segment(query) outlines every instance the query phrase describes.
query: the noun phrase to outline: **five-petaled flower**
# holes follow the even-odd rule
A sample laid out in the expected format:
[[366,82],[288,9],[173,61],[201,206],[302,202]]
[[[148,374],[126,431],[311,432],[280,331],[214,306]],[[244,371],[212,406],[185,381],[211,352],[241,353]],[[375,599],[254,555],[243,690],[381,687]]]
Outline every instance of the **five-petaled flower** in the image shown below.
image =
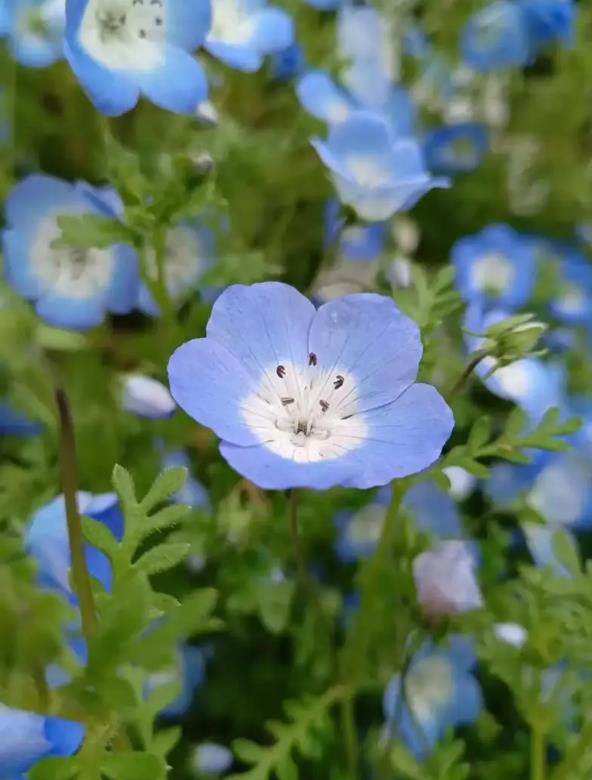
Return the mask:
[[316,309],[310,301],[293,288],[282,283],[270,282],[250,286],[232,285],[215,302],[207,328],[207,337],[187,342],[176,350],[169,363],[170,388],[177,403],[199,422],[213,429],[221,438],[220,452],[234,469],[263,488],[281,489],[299,486],[322,489],[337,485],[368,488],[420,471],[436,461],[454,425],[451,410],[433,386],[414,384],[422,351],[418,327],[400,312],[390,298],[374,294],[356,294],[337,299]]
[[98,110],[108,115],[118,116],[132,109],[142,94],[158,106],[179,113],[193,114],[207,95],[207,81],[202,66],[191,55],[204,41],[211,22],[210,0],[66,0],[66,56],[83,87]]

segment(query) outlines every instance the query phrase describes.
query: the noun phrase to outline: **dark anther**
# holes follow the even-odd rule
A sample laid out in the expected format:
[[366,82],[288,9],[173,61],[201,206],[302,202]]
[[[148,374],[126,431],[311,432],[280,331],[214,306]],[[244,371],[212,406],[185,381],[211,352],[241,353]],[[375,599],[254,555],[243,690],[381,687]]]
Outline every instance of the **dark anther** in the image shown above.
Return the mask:
[[294,403],[294,398],[288,397],[284,397],[280,399],[283,406],[287,406],[293,403]]
[[161,26],[162,24],[162,20],[160,17],[156,17],[155,19],[155,23],[157,26]]
[[320,400],[319,402],[321,409],[323,413],[327,411],[329,408],[329,404],[328,402],[324,400]]
[[132,7],[136,5],[143,5],[143,0],[133,0],[132,5]]
[[162,4],[162,0],[151,0],[151,5],[156,5],[162,7],[163,3]]
[[146,31],[144,30],[140,30],[139,33],[139,37],[142,39],[146,38]]
[[352,415],[354,414],[350,414],[348,415],[344,416],[340,419],[344,420],[347,420],[354,416]]
[[276,374],[277,374],[279,378],[283,378],[286,374],[286,370],[284,366],[279,364],[276,368]]
[[309,352],[309,366],[316,366],[317,364],[317,357],[315,353],[311,352],[310,354]]
[[307,433],[307,426],[305,421],[299,421],[297,426],[297,430],[296,433]]
[[340,375],[337,375],[336,379],[333,384],[334,388],[338,389],[342,387],[344,383],[344,377]]

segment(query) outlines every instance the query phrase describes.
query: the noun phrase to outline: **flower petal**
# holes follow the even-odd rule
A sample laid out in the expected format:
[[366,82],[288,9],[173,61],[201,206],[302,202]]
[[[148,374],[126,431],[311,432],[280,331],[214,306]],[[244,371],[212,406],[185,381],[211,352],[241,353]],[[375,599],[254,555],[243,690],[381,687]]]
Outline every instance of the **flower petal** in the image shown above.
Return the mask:
[[157,68],[147,71],[138,71],[135,75],[142,92],[155,104],[165,109],[179,113],[193,114],[201,102],[206,99],[208,91],[207,79],[200,63],[193,57],[182,49],[170,45],[165,48],[163,61]]

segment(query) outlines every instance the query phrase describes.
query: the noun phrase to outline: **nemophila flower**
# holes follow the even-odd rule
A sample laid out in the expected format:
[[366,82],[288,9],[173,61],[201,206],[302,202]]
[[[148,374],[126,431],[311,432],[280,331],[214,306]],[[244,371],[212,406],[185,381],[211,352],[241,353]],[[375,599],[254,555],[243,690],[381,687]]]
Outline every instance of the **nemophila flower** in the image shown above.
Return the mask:
[[206,39],[205,47],[210,54],[219,59],[230,67],[249,72],[258,70],[261,66],[265,56],[285,49],[292,43],[294,34],[292,19],[286,12],[278,8],[268,6],[266,0],[213,0],[212,6],[213,15],[212,24]]
[[303,49],[297,42],[293,42],[291,45],[273,54],[271,59],[272,71],[274,77],[279,80],[288,80],[294,78],[304,70],[305,66],[305,57]]
[[217,776],[226,772],[234,764],[232,751],[220,744],[205,742],[198,745],[195,749],[192,762],[195,769],[204,776]]
[[549,308],[554,317],[569,325],[584,325],[592,323],[592,266],[585,256],[571,248],[566,248],[563,258],[559,261],[558,268],[559,277],[556,291],[550,301]]
[[0,777],[10,780],[20,780],[38,761],[51,756],[70,756],[78,750],[84,736],[84,726],[78,723],[58,718],[10,708],[0,703]]
[[160,461],[163,469],[174,467],[182,467],[188,469],[188,475],[182,487],[172,498],[173,502],[178,503],[185,504],[194,508],[201,508],[208,507],[210,503],[208,491],[192,474],[192,465],[189,457],[185,451],[181,449],[177,449],[166,452]]
[[441,127],[430,131],[424,138],[423,147],[427,165],[432,172],[452,175],[471,171],[479,166],[488,149],[489,143],[489,137],[487,129],[481,124],[473,122],[464,122]]
[[433,618],[461,613],[480,608],[483,604],[481,592],[475,575],[476,561],[469,547],[462,540],[440,541],[433,547],[417,556],[413,562],[413,575],[419,604],[428,617]]
[[344,219],[339,216],[340,207],[338,202],[332,199],[328,201],[325,210],[325,228],[324,243],[326,249],[330,249],[337,240],[338,244],[337,255],[346,259],[356,261],[371,261],[377,259],[383,249],[387,232],[387,225],[383,222],[378,222],[366,225],[344,225]]
[[207,328],[207,337],[187,342],[175,351],[168,365],[172,396],[191,417],[211,428],[223,439],[219,451],[234,469],[263,488],[277,489],[300,486],[322,489],[337,485],[368,488],[424,469],[437,458],[453,427],[452,413],[437,391],[429,385],[414,383],[422,349],[416,324],[400,313],[390,298],[372,294],[356,294],[332,301],[317,309],[293,287],[270,281],[250,286],[236,285],[227,288],[215,302]]
[[383,117],[367,112],[355,111],[344,122],[331,126],[327,141],[316,138],[311,141],[323,163],[327,166],[341,201],[355,209],[361,218],[370,221],[382,221],[390,218],[396,212],[412,208],[419,199],[431,189],[437,187],[448,187],[448,179],[432,177],[425,165],[419,143],[413,139],[398,137]]
[[475,301],[511,309],[525,304],[530,297],[535,283],[537,267],[535,253],[530,242],[507,225],[495,224],[487,227],[480,233],[460,239],[452,247],[452,261],[455,268],[456,285],[465,300],[469,303]]
[[7,436],[11,436],[24,437],[38,434],[42,429],[42,425],[38,422],[29,419],[17,411],[8,402],[0,401],[0,435]]
[[122,395],[121,402],[124,409],[140,416],[152,419],[161,419],[171,416],[176,408],[174,401],[165,385],[151,377],[140,374],[129,374],[122,378]]
[[122,314],[130,312],[137,298],[138,280],[136,256],[132,248],[124,244],[115,244],[111,247],[102,249],[92,248],[87,250],[52,247],[52,243],[62,235],[56,219],[60,216],[80,216],[88,214],[104,217],[115,216],[107,203],[101,190],[95,190],[91,196],[91,186],[71,184],[48,176],[32,175],[15,185],[7,196],[5,210],[7,227],[2,236],[6,279],[13,288],[24,297],[34,302],[36,312],[44,320],[54,326],[82,330],[98,325],[103,321],[107,312]]
[[[28,553],[37,561],[39,584],[63,594],[74,604],[75,598],[70,586],[70,575],[71,561],[69,548],[64,496],[58,496],[35,512],[30,520],[25,536],[25,546]],[[105,524],[117,538],[121,538],[123,531],[123,518],[117,502],[117,496],[111,493],[95,495],[81,491],[77,493],[78,512]],[[102,584],[105,589],[109,589],[111,581],[111,566],[107,557],[93,546],[85,545],[85,554],[89,573]]]
[[558,41],[565,45],[569,45],[573,42],[576,13],[576,7],[573,0],[518,0],[520,7],[524,12],[532,46],[536,49],[553,41]]
[[443,469],[444,474],[447,476],[450,484],[450,495],[457,501],[461,501],[471,495],[477,483],[477,478],[465,469],[458,466],[450,466]]
[[86,93],[99,111],[110,116],[118,116],[132,109],[142,95],[160,107],[179,113],[192,114],[207,95],[207,81],[202,67],[191,54],[204,42],[211,23],[210,0],[66,0],[66,57]]
[[[195,291],[201,278],[214,262],[213,236],[210,230],[201,224],[182,223],[173,227],[167,232],[165,248],[164,270],[167,292],[174,305],[179,306]],[[160,313],[159,307],[145,283],[142,283],[139,290],[138,308],[147,314],[155,316]],[[148,271],[154,279],[157,275],[156,260],[153,251],[147,257]]]
[[203,684],[205,673],[205,660],[203,652],[198,647],[183,645],[177,649],[174,666],[151,674],[146,682],[145,694],[149,695],[154,690],[163,686],[177,683],[181,686],[179,693],[173,701],[162,709],[159,713],[162,717],[175,718],[183,716],[191,707],[196,690]]
[[471,16],[463,29],[461,39],[461,53],[466,64],[478,71],[486,71],[511,67],[519,67],[527,64],[531,57],[531,41],[524,11],[519,4],[510,0],[496,0]]
[[35,68],[47,67],[63,57],[65,18],[65,0],[4,0],[0,5],[0,37],[6,37],[12,57],[22,65]]
[[508,622],[496,623],[493,627],[493,633],[498,639],[519,649],[526,643],[528,636],[526,629],[519,624]]
[[451,635],[446,646],[436,646],[427,641],[413,658],[408,671],[403,680],[399,674],[393,677],[384,694],[383,704],[387,731],[403,739],[410,751],[420,759],[430,752],[448,728],[472,723],[477,717],[483,705],[479,684],[471,672],[476,660],[470,639],[457,635]]

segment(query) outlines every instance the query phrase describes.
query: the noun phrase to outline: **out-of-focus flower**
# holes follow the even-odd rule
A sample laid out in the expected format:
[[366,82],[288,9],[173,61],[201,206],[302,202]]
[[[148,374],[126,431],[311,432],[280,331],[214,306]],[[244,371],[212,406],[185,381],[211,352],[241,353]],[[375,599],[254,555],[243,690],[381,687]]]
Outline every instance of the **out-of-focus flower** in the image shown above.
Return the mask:
[[305,3],[310,6],[319,10],[327,11],[330,10],[334,10],[341,6],[344,0],[304,0]]
[[423,145],[426,162],[429,169],[435,173],[450,175],[469,172],[478,167],[487,151],[489,143],[488,131],[483,125],[473,122],[464,122],[441,127],[430,131],[424,138]]
[[573,42],[576,11],[576,6],[573,0],[517,0],[524,13],[530,38],[531,47],[535,50],[551,42],[558,41],[567,47]]
[[7,37],[12,56],[17,62],[28,67],[39,68],[47,67],[63,57],[65,21],[65,0],[4,0],[0,5],[0,37]]
[[178,503],[185,504],[194,508],[200,508],[209,506],[209,495],[207,489],[191,474],[191,462],[186,452],[180,448],[166,452],[161,460],[162,468],[181,467],[188,469],[188,475],[181,490],[176,493],[172,498],[173,502]]
[[282,283],[270,282],[249,286],[235,285],[226,289],[214,304],[207,328],[207,338],[188,342],[177,349],[168,364],[172,396],[197,421],[212,428],[222,439],[220,454],[242,475],[264,488],[277,489],[300,486],[324,489],[338,484],[362,488],[385,484],[394,478],[422,470],[437,458],[453,427],[452,413],[435,388],[414,382],[422,350],[417,325],[400,313],[390,298],[372,294],[350,295],[323,305],[318,310],[296,290]]
[[520,5],[510,0],[496,0],[471,16],[461,34],[461,53],[466,64],[479,71],[486,71],[511,67],[519,67],[525,65],[531,57],[531,46],[529,32],[524,12]]
[[34,302],[38,315],[50,324],[59,327],[83,330],[100,324],[108,311],[119,314],[128,313],[136,303],[138,286],[137,259],[132,248],[124,243],[101,249],[53,248],[52,243],[62,235],[57,222],[58,216],[81,216],[87,214],[103,217],[116,217],[104,192],[85,184],[75,185],[48,176],[31,175],[14,186],[6,200],[6,228],[3,233],[3,248],[7,281],[20,295]]
[[399,674],[392,678],[384,694],[383,707],[386,720],[386,727],[389,732],[395,731],[405,742],[410,751],[422,759],[436,744],[448,728],[471,723],[476,719],[482,707],[482,698],[479,684],[471,672],[476,660],[470,640],[461,636],[453,635],[448,638],[448,647],[440,647],[428,642],[416,653],[402,682]]
[[483,604],[481,592],[475,576],[476,561],[471,551],[464,542],[456,540],[440,541],[431,549],[420,554],[413,560],[413,573],[418,601],[426,615],[431,618],[461,613],[480,608]]
[[288,80],[293,78],[302,73],[305,67],[305,56],[302,47],[294,41],[291,45],[275,53],[272,57],[272,69],[274,77],[279,80]]
[[530,298],[536,277],[536,259],[531,243],[507,225],[497,224],[489,226],[479,233],[461,239],[455,243],[452,249],[452,259],[455,269],[457,287],[467,302],[477,301],[483,304],[492,305],[510,309],[523,305]]
[[175,402],[165,385],[151,377],[140,374],[129,374],[122,378],[122,406],[125,410],[150,419],[159,419],[171,416],[176,408]]
[[592,267],[586,257],[572,248],[567,248],[559,261],[557,269],[559,275],[557,292],[552,296],[549,305],[552,315],[562,322],[571,325],[584,325],[592,323]]
[[477,482],[477,478],[465,469],[458,466],[450,466],[443,469],[443,471],[448,478],[450,483],[450,494],[456,501],[461,501],[468,497],[473,491]]
[[341,201],[353,208],[361,218],[370,221],[382,221],[390,218],[396,212],[412,208],[422,196],[435,187],[446,187],[450,184],[446,178],[433,178],[425,166],[419,143],[413,139],[398,137],[385,119],[378,115],[367,112],[358,111],[352,113],[346,120],[331,127],[326,141],[314,137],[312,143],[322,161],[328,168]]
[[335,200],[329,200],[325,210],[325,246],[328,250],[336,240],[338,244],[338,255],[347,260],[369,262],[376,259],[381,254],[385,241],[387,229],[386,223],[378,222],[367,225],[358,225],[344,226],[344,220],[339,217],[339,203]]
[[41,423],[31,420],[17,411],[7,402],[0,401],[0,435],[7,436],[15,436],[22,437],[35,435],[41,431],[42,427]]
[[266,55],[281,51],[291,45],[294,36],[292,19],[286,12],[278,8],[268,6],[266,0],[213,0],[212,7],[213,14],[212,25],[206,38],[205,47],[209,53],[231,67],[248,72],[259,70]]
[[159,713],[162,717],[177,718],[185,714],[191,706],[196,690],[202,685],[205,674],[205,660],[203,652],[200,648],[183,644],[176,652],[175,665],[168,669],[164,669],[149,676],[145,692],[148,696],[152,691],[162,686],[178,682],[180,686],[179,694],[172,702],[164,707]]
[[129,0],[115,5],[107,0],[66,0],[66,57],[84,89],[98,110],[110,116],[118,116],[132,109],[143,95],[160,107],[178,113],[192,114],[207,95],[207,82],[204,70],[192,54],[204,42],[211,23],[210,0]]
[[528,633],[524,627],[515,623],[506,622],[504,623],[498,623],[494,625],[493,630],[494,634],[498,639],[519,649],[524,645],[528,637]]
[[223,774],[232,766],[233,760],[233,754],[229,749],[222,745],[214,743],[205,742],[198,745],[195,749],[193,760],[193,764],[196,770],[203,775],[208,776],[217,776]]

